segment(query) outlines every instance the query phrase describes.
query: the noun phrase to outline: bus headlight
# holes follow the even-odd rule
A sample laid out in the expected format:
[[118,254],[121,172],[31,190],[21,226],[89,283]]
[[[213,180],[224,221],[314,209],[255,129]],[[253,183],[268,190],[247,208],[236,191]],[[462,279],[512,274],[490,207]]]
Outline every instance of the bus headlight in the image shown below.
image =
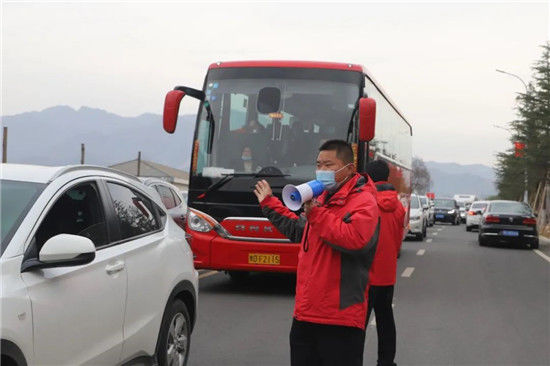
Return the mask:
[[229,234],[215,219],[208,215],[195,209],[189,208],[187,215],[187,224],[190,229],[194,231],[201,232],[208,232],[214,229],[220,236],[228,238]]
[[187,224],[191,230],[201,232],[208,232],[212,230],[213,226],[211,222],[209,222],[207,215],[198,212],[192,209],[188,210]]

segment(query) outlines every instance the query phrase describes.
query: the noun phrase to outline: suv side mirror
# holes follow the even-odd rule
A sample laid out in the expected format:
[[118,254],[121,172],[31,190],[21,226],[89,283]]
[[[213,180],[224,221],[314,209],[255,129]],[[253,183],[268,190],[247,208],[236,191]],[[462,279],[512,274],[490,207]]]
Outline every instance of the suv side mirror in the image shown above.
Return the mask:
[[362,142],[366,142],[370,141],[374,138],[375,132],[376,110],[376,101],[371,98],[361,98],[359,101],[359,140]]
[[83,265],[94,261],[96,251],[94,243],[89,239],[82,236],[67,234],[59,234],[47,240],[42,247],[38,255],[38,259],[32,258],[23,262],[21,271],[24,272],[40,268],[65,267]]

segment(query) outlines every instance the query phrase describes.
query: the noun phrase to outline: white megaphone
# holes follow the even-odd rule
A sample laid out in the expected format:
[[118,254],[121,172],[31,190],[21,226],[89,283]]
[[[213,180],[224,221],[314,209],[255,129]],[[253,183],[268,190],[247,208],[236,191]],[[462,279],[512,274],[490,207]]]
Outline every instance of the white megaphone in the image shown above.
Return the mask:
[[323,183],[317,180],[313,180],[306,183],[296,186],[288,184],[283,188],[282,194],[283,202],[290,210],[295,211],[299,210],[304,202],[306,202],[317,196],[321,195],[325,189],[325,187]]

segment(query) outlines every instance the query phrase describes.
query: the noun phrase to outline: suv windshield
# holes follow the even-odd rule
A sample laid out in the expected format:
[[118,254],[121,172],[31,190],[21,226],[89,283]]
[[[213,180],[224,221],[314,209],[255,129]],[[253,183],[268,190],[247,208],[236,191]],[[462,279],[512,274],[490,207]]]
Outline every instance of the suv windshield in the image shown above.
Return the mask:
[[1,205],[1,250],[0,255],[2,254],[29,210],[46,185],[44,184],[18,181],[4,180],[0,180],[1,191],[0,195]]
[[411,196],[411,201],[410,208],[412,209],[416,209],[420,208],[419,204],[419,200],[417,196]]
[[452,209],[456,208],[455,207],[455,203],[453,200],[447,199],[436,199],[435,198],[434,203],[435,208]]
[[[215,123],[215,130],[211,131],[212,125],[207,119],[207,112],[203,102],[200,113],[194,149],[194,158],[192,164],[193,175],[219,178],[226,174],[267,172],[271,174],[287,174],[296,179],[308,180],[314,177],[316,159],[319,147],[326,139],[347,139],[349,124],[361,90],[362,74],[358,72],[319,69],[272,68],[229,68],[210,70],[205,83],[206,100],[210,105]],[[265,87],[276,88],[280,91],[280,103],[277,112],[264,114],[257,110],[258,93]],[[208,153],[209,136],[213,132],[212,153]]]
[[495,213],[511,214],[524,215],[531,215],[532,213],[530,208],[527,204],[520,202],[492,202],[489,207],[488,212]]
[[481,209],[485,209],[487,207],[487,203],[473,203],[470,208],[471,210],[478,209],[478,210]]

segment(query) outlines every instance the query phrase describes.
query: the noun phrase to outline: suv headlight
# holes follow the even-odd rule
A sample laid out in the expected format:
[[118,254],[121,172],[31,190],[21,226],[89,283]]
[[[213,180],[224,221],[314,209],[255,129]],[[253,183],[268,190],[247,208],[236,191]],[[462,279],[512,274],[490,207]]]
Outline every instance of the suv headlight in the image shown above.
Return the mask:
[[190,229],[194,231],[201,232],[208,232],[213,229],[221,236],[226,238],[229,234],[215,219],[208,215],[195,209],[189,208],[187,215],[187,224]]
[[419,220],[420,218],[420,216],[418,215],[414,216],[411,216],[410,219],[414,221],[415,220]]
[[454,208],[453,210],[448,211],[448,214],[454,214],[455,212]]

